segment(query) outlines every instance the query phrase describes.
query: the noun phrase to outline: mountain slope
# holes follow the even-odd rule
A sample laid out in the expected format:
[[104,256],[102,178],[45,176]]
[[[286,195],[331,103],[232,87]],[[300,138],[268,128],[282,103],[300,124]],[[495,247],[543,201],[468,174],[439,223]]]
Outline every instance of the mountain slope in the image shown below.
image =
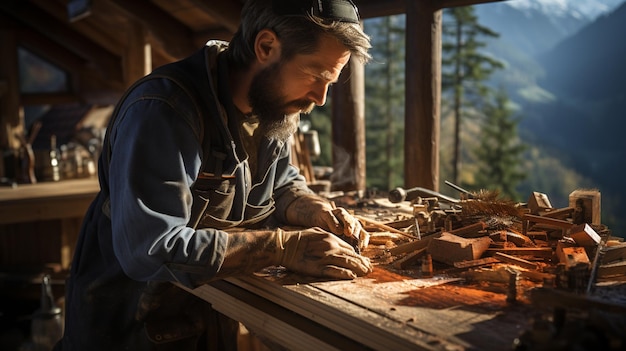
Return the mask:
[[602,99],[603,97],[624,94],[626,88],[622,83],[626,75],[626,71],[623,66],[626,55],[626,42],[620,38],[626,29],[626,3],[610,14],[601,17],[575,35],[568,38],[546,53],[539,56],[538,60],[547,72],[543,84],[549,89],[558,91],[572,98]]
[[603,213],[613,218],[610,226],[618,236],[626,236],[626,220],[616,214],[626,201],[626,189],[623,185],[623,175],[626,171],[626,138],[622,135],[626,125],[626,121],[623,117],[626,106],[626,68],[623,64],[626,53],[626,42],[620,39],[622,33],[626,33],[626,3],[611,13],[598,18],[586,27],[557,45],[551,50],[539,56],[537,61],[544,70],[545,74],[537,83],[554,97],[552,101],[542,103],[525,101],[521,103],[524,116],[523,126],[533,142],[551,150],[557,150],[561,160],[585,177],[593,180],[594,185],[600,189],[603,195]]
[[[626,236],[626,219],[617,212],[626,204],[626,190],[622,180],[626,167],[626,138],[622,136],[626,121],[623,117],[626,105],[626,66],[622,64],[626,58],[626,41],[621,39],[621,34],[626,32],[626,5],[623,0],[513,0],[505,2],[475,6],[481,23],[502,35],[488,44],[488,52],[506,63],[507,67],[493,76],[492,83],[496,86],[504,86],[513,102],[518,106],[518,112],[521,117],[520,132],[524,140],[539,149],[537,157],[555,160],[575,172],[588,182],[576,185],[597,187],[602,193],[603,221],[619,236]],[[543,172],[540,180],[535,173],[535,186],[549,180]],[[533,191],[548,191],[548,189],[532,188]],[[542,159],[535,159],[534,163],[540,163]]]

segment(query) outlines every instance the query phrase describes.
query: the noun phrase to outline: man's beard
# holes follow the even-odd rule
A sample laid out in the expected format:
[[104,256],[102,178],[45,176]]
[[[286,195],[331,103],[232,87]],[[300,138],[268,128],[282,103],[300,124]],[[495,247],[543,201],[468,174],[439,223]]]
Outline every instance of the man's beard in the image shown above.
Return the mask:
[[309,113],[315,105],[311,101],[305,100],[297,100],[289,102],[280,94],[280,83],[278,82],[280,70],[280,63],[275,63],[259,72],[252,80],[248,97],[252,109],[252,113],[259,119],[259,131],[267,137],[271,139],[277,139],[285,141],[294,134],[297,130],[300,118],[299,112],[290,114],[285,113],[287,109],[297,108],[304,113]]

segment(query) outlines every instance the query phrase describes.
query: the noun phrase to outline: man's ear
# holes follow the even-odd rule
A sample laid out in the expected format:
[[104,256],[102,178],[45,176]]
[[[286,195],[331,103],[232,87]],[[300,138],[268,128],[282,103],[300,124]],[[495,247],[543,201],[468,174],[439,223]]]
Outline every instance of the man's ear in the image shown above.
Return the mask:
[[279,40],[274,31],[267,29],[263,29],[257,34],[254,46],[254,48],[257,59],[258,62],[263,65],[270,63],[276,62],[280,58],[281,52],[281,45]]

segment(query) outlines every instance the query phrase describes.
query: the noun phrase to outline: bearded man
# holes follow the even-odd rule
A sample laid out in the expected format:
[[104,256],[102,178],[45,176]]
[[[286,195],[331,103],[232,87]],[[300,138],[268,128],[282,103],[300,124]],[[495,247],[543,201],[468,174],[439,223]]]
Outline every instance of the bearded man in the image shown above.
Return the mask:
[[[65,334],[54,350],[236,350],[236,323],[213,310],[212,306],[179,288],[175,283],[193,288],[216,279],[250,274],[265,267],[281,265],[290,270],[307,275],[349,280],[372,272],[371,262],[340,237],[359,238],[362,227],[344,208],[335,209],[328,201],[311,191],[297,169],[290,164],[290,138],[297,129],[300,114],[324,104],[329,85],[336,81],[350,58],[368,61],[369,37],[362,32],[357,9],[350,0],[249,0],[244,4],[240,27],[230,43],[212,40],[190,57],[158,68],[129,88],[117,105],[109,123],[98,170],[101,191],[88,210],[83,223],[67,285]],[[299,231],[282,231],[284,224],[310,228]]]

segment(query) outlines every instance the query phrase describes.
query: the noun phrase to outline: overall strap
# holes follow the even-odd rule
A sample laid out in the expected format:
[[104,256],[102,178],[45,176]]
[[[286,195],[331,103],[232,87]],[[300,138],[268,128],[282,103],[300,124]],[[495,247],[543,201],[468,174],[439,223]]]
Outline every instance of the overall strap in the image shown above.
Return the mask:
[[[180,87],[192,100],[199,120],[200,130],[198,130],[200,140],[202,147],[202,164],[200,168],[200,173],[205,172],[213,173],[217,176],[222,175],[223,165],[227,155],[226,150],[224,125],[221,120],[221,113],[216,102],[217,99],[209,82],[210,76],[203,48],[187,58],[180,61],[162,66],[156,69],[150,74],[138,80],[126,91],[113,111],[111,119],[108,124],[109,130],[105,135],[103,143],[104,149],[102,155],[104,166],[109,167],[112,149],[110,138],[110,132],[125,101],[133,90],[145,82],[154,79],[168,79]],[[195,228],[203,214],[208,202],[198,199],[192,185],[192,192],[194,196],[191,219],[188,225]],[[104,214],[110,213],[108,198],[103,206]],[[194,129],[193,121],[188,121]]]

